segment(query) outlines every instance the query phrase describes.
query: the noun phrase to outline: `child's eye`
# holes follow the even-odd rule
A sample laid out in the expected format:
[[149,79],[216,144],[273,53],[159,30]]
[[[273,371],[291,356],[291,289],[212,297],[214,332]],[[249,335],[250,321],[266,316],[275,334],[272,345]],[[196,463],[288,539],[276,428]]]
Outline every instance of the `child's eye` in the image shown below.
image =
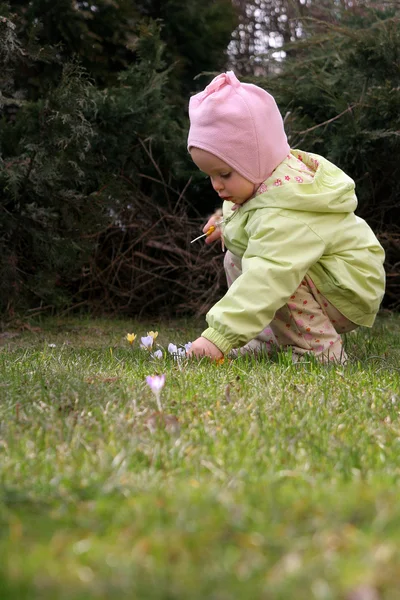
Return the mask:
[[221,175],[220,176],[225,179],[229,178],[231,174],[230,172],[228,173],[221,173]]

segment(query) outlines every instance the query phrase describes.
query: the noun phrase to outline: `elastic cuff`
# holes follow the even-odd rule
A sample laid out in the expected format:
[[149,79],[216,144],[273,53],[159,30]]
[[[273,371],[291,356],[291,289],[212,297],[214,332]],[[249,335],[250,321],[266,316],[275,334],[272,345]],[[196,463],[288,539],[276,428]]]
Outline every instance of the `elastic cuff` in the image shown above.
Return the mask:
[[217,346],[223,354],[228,354],[233,347],[233,346],[223,335],[219,333],[213,328],[209,327],[200,335],[207,339]]

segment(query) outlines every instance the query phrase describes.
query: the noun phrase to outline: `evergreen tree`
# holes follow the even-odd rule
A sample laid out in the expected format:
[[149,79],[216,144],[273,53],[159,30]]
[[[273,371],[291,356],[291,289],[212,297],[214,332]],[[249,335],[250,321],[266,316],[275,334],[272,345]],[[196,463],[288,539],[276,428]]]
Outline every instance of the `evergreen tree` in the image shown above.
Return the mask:
[[229,51],[230,65],[237,73],[246,76],[266,76],[280,71],[280,64],[274,60],[277,55],[280,59],[297,53],[299,48],[294,42],[308,38],[311,20],[313,32],[323,31],[327,24],[337,24],[345,21],[353,26],[361,19],[365,19],[374,9],[381,14],[390,14],[398,5],[397,0],[306,0],[247,0],[232,0],[234,5],[237,9],[239,17],[239,25],[233,33]]
[[227,60],[226,50],[231,39],[231,35],[238,23],[238,15],[231,0],[164,0],[137,0],[136,5],[141,15],[158,20],[162,23],[161,36],[166,45],[165,58],[167,64],[174,64],[174,90],[176,94],[185,100],[189,93],[203,87],[204,81],[193,79],[202,72],[217,72],[225,67]]
[[[137,192],[143,188],[142,182],[155,180],[161,163],[163,168],[176,156],[184,138],[179,126],[173,122],[172,109],[166,100],[166,84],[169,74],[161,58],[163,48],[156,23],[150,24],[137,45],[137,62],[119,74],[115,86],[102,90],[96,88],[81,65],[73,62],[64,64],[60,79],[38,100],[18,99],[20,91],[15,88],[14,72],[26,66],[40,69],[37,57],[41,53],[28,51],[18,39],[13,22],[3,16],[0,20],[0,54],[3,61],[3,117],[0,123],[0,249],[3,290],[0,309],[4,310],[38,305],[65,306],[75,294],[82,270],[94,248],[95,234],[119,218]],[[148,194],[158,200],[160,186],[147,187]],[[11,114],[5,109],[16,102],[18,112]]]
[[120,0],[116,2],[108,0],[98,0],[91,2],[84,0],[29,0],[9,0],[9,8],[17,25],[17,34],[24,43],[33,38],[42,49],[51,46],[57,48],[58,68],[54,62],[50,65],[36,63],[30,70],[21,73],[21,86],[28,90],[29,96],[39,97],[46,87],[58,80],[63,62],[78,59],[98,87],[114,85],[119,73],[137,60],[137,51],[140,40],[151,28],[155,21],[161,28],[161,40],[165,43],[164,59],[168,65],[174,65],[174,71],[169,80],[171,101],[182,106],[189,92],[197,88],[194,77],[203,71],[218,70],[224,67],[226,60],[226,50],[231,34],[237,24],[237,16],[231,0],[155,0]]
[[33,39],[43,52],[50,47],[56,48],[57,62],[53,61],[49,64],[38,62],[16,75],[17,85],[25,89],[30,99],[40,97],[52,85],[58,81],[64,63],[77,59],[97,85],[104,86],[115,82],[118,73],[134,61],[140,18],[134,4],[129,0],[120,0],[116,3],[109,0],[98,0],[94,3],[84,1],[66,0],[32,0],[28,2],[21,0],[9,0],[9,11],[13,16],[17,35],[24,44]]

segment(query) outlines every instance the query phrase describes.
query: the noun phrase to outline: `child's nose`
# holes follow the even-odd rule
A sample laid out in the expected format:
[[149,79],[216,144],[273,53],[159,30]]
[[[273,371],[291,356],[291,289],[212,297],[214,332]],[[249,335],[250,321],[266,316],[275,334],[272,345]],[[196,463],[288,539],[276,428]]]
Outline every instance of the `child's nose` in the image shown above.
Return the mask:
[[213,188],[217,193],[219,192],[224,188],[222,180],[219,178],[213,178],[212,180],[212,184]]

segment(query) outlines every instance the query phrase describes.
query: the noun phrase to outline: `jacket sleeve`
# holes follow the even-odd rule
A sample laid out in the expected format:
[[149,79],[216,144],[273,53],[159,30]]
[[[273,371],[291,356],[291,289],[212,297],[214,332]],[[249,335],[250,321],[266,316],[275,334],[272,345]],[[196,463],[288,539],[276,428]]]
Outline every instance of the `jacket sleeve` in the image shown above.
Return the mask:
[[295,218],[276,214],[265,214],[249,220],[245,227],[248,238],[247,248],[242,258],[242,273],[233,283],[223,298],[212,307],[205,318],[209,326],[201,335],[212,342],[225,354],[235,347],[240,347],[259,334],[272,320],[277,310],[283,306],[298,287],[308,270],[323,255],[325,246],[320,237],[305,223]]

